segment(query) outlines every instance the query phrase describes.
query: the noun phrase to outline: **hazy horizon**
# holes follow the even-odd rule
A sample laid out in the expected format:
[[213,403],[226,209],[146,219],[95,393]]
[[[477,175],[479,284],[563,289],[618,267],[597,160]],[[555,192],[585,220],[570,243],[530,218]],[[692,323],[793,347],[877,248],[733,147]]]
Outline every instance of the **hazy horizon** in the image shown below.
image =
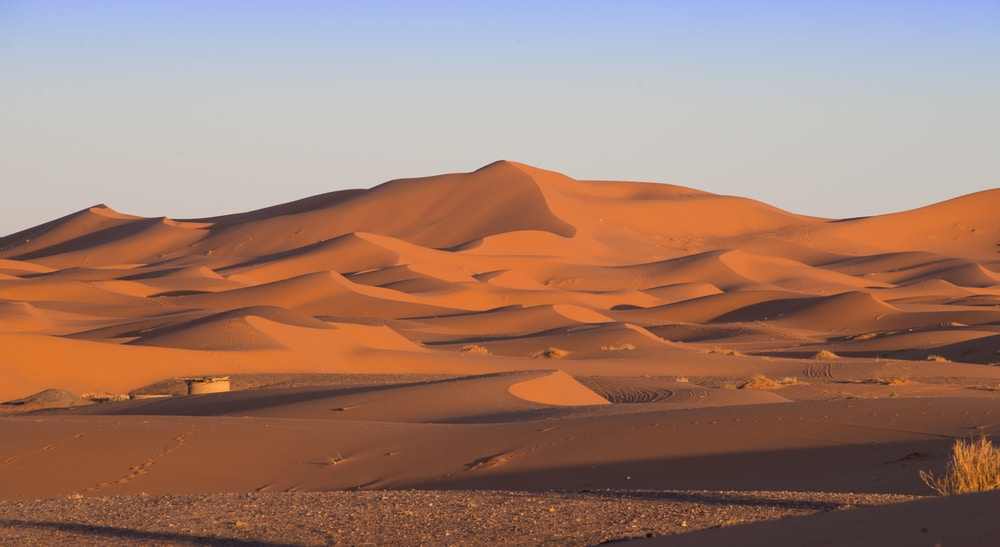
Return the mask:
[[514,160],[579,178],[653,181],[752,198],[800,214],[842,218],[894,212],[1000,186],[1000,105],[1000,5],[995,2],[841,2],[819,5],[788,2],[514,2],[467,5],[463,3],[181,2],[158,4],[119,2],[24,2],[0,1],[0,173],[4,185],[0,235],[7,235],[102,202],[123,213],[178,218],[208,217],[254,209],[341,189],[371,187],[388,180],[473,170],[499,159]]

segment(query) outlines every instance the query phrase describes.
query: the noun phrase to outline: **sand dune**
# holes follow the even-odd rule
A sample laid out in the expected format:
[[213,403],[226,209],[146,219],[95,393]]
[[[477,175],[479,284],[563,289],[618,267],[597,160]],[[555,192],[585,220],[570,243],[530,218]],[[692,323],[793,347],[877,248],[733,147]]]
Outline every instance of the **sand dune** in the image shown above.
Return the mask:
[[[916,470],[941,468],[951,439],[975,432],[1000,435],[995,415],[1000,389],[1000,189],[966,196],[910,211],[859,219],[832,220],[796,215],[756,201],[664,184],[575,180],[561,174],[502,160],[474,172],[391,181],[369,190],[340,191],[239,214],[191,220],[134,217],[100,205],[0,238],[0,402],[0,491],[0,500],[44,497],[392,488],[797,490],[928,495]],[[183,396],[185,379],[232,376],[234,392]]]

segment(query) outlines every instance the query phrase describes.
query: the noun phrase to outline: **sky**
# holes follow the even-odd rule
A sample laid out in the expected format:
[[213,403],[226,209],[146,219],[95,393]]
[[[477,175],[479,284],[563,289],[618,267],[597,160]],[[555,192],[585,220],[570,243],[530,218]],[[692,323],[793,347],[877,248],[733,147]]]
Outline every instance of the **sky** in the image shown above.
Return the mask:
[[1000,1],[847,0],[785,1],[585,1],[412,2],[0,0],[0,235],[12,233],[102,202],[129,215],[193,218],[240,212],[335,190],[370,187],[392,179],[474,170],[500,158],[522,162],[578,178],[652,181],[753,198],[796,213],[842,219],[905,210],[1000,185]]

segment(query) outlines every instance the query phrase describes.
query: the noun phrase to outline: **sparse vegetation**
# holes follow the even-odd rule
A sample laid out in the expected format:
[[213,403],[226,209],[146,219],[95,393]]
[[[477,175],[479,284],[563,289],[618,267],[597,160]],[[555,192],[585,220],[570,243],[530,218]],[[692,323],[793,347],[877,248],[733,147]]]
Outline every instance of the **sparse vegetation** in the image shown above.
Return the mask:
[[618,343],[611,345],[606,345],[600,348],[604,351],[630,351],[635,349],[634,345],[630,343]]
[[887,386],[895,386],[909,383],[911,382],[910,378],[899,376],[901,377],[883,378],[855,379],[847,379],[840,381],[840,383],[855,384],[875,384]]
[[731,349],[725,349],[717,347],[707,351],[707,353],[712,354],[724,355],[733,356],[741,356],[745,354],[737,350]]
[[677,377],[675,380],[676,382],[681,383],[689,383],[689,379],[686,377]]
[[336,465],[343,462],[345,459],[339,452],[334,456],[329,457],[324,460],[325,465],[331,466]]
[[906,384],[910,382],[910,379],[906,377],[893,377],[888,379],[882,380],[876,380],[880,383],[891,386]]
[[941,362],[950,362],[950,360],[940,355],[936,354],[931,354],[926,357],[927,362],[928,361]]
[[761,374],[756,374],[753,378],[743,384],[740,388],[743,389],[749,389],[768,390],[780,388],[782,385],[774,381]]
[[783,385],[793,385],[798,384],[798,378],[796,377],[786,377],[777,382]]
[[470,344],[462,347],[460,352],[480,354],[485,355],[492,355],[491,351],[485,347],[481,345],[474,344]]
[[560,359],[564,357],[569,354],[569,352],[556,347],[551,347],[531,354],[530,357],[533,358],[556,359]]
[[105,393],[101,394],[93,393],[83,393],[81,398],[96,402],[116,402],[127,401],[131,399],[130,394],[111,394]]
[[953,445],[951,458],[943,475],[939,477],[928,471],[920,470],[920,476],[924,483],[933,489],[940,495],[958,494],[1000,489],[1000,449],[983,435],[967,440],[957,440]]
[[822,350],[813,355],[813,359],[821,360],[826,359],[836,359],[840,357],[837,354],[831,351],[827,350]]

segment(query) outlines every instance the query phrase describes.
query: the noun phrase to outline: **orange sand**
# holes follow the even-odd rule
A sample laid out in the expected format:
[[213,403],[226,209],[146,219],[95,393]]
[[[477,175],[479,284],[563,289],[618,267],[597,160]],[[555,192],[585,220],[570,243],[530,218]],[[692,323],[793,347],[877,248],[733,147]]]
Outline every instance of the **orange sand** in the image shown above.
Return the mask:
[[[164,379],[192,376],[313,373],[411,375],[414,382],[397,386],[318,386],[128,401],[22,414],[11,404],[0,421],[0,499],[82,495],[418,487],[534,489],[659,488],[798,490],[929,493],[916,476],[917,468],[941,468],[950,439],[977,431],[1000,434],[1000,293],[1000,189],[901,213],[841,221],[794,215],[755,201],[662,184],[586,181],[502,160],[471,173],[391,181],[370,190],[337,192],[239,215],[183,221],[125,215],[100,205],[0,239],[0,401],[15,400],[54,387],[78,394],[125,395]],[[731,390],[756,373],[787,382],[773,391]],[[455,379],[421,382],[428,374],[449,374]]]

